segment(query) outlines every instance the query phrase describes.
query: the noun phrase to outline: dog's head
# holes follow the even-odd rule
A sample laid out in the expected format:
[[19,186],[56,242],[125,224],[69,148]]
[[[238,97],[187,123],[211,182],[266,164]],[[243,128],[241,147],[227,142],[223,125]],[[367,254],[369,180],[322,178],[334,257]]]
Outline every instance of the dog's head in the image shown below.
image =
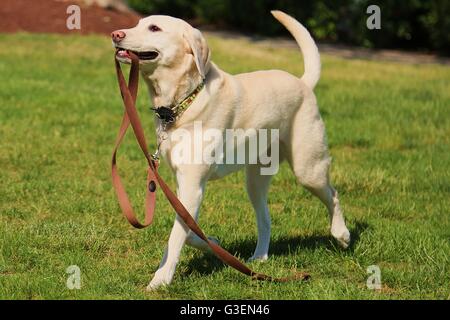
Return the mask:
[[195,29],[183,20],[167,16],[155,15],[140,20],[136,27],[128,29],[116,30],[111,34],[114,46],[117,50],[116,54],[119,61],[126,63],[131,63],[129,51],[135,53],[139,58],[141,66],[141,70],[145,72],[151,72],[160,67],[173,70],[180,66],[186,67],[186,62],[190,65],[195,67],[201,77],[205,78],[209,68],[210,60],[210,51],[205,39],[199,30]]

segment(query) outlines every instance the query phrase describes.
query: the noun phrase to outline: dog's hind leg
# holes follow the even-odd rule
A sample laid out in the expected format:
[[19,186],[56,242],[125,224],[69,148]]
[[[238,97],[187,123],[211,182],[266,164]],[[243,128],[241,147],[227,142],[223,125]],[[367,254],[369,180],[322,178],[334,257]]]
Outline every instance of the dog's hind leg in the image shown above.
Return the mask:
[[343,248],[347,248],[350,243],[350,234],[346,226],[342,211],[339,203],[337,191],[331,185],[329,181],[329,168],[331,160],[329,159],[324,125],[315,104],[315,98],[309,101],[305,101],[301,108],[295,117],[292,130],[291,148],[289,157],[289,161],[294,173],[302,185],[325,204],[329,212],[330,223],[331,227],[331,234]]
[[268,255],[271,231],[271,221],[267,201],[267,195],[272,175],[261,175],[260,170],[261,167],[257,165],[248,165],[246,168],[246,185],[248,194],[256,214],[258,235],[257,245],[253,255],[250,259],[250,261],[257,260],[264,261],[268,259]]
[[[161,286],[170,284],[173,278],[182,248],[187,238],[189,229],[177,214],[175,222],[170,235],[168,244],[163,258],[158,269],[149,285],[147,287],[148,291],[156,289]],[[177,191],[179,199],[196,221],[197,219],[204,191],[205,184],[200,177],[177,175]]]

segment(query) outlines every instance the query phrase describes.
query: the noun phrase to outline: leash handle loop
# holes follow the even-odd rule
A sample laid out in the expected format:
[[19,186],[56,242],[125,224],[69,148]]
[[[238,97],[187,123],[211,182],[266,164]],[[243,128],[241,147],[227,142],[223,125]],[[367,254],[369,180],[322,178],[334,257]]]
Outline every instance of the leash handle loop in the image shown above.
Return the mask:
[[[131,122],[129,114],[136,115],[136,113],[128,112],[128,108],[126,108],[115,144],[112,157],[112,164],[111,171],[113,184],[122,212],[131,225],[136,228],[141,229],[147,227],[153,222],[154,212],[156,204],[156,189],[152,192],[149,187],[151,183],[155,184],[156,178],[154,174],[154,170],[148,169],[147,178],[147,183],[145,205],[145,219],[143,224],[139,222],[135,214],[128,196],[122,182],[118,171],[117,162],[117,152]],[[127,102],[128,105],[134,105],[136,101],[138,88],[139,74],[138,65],[134,63],[131,67],[128,86],[126,84],[118,63],[115,59],[117,74],[123,100]],[[150,161],[155,168],[157,167],[157,163]],[[142,143],[145,147],[145,145],[145,139]],[[141,141],[138,141],[140,145],[142,149]],[[146,148],[142,150],[145,152]]]

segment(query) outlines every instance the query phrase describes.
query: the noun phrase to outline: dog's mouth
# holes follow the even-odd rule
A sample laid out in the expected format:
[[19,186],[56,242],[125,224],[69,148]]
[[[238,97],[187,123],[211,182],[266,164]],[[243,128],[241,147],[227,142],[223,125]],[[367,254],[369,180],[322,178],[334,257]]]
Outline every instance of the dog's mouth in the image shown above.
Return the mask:
[[130,52],[136,54],[134,55],[138,56],[139,60],[151,61],[156,59],[159,55],[160,54],[156,51],[147,51],[139,52],[125,49],[118,47],[116,49],[116,55],[118,58],[127,59],[131,59],[131,57]]

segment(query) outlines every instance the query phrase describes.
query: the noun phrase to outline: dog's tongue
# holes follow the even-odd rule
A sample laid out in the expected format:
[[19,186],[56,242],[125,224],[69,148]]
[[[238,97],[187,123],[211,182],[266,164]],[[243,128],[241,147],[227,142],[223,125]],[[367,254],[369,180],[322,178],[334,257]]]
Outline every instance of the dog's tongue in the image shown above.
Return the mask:
[[131,57],[128,51],[126,50],[120,50],[117,52],[117,56],[121,57],[122,58],[131,58]]

